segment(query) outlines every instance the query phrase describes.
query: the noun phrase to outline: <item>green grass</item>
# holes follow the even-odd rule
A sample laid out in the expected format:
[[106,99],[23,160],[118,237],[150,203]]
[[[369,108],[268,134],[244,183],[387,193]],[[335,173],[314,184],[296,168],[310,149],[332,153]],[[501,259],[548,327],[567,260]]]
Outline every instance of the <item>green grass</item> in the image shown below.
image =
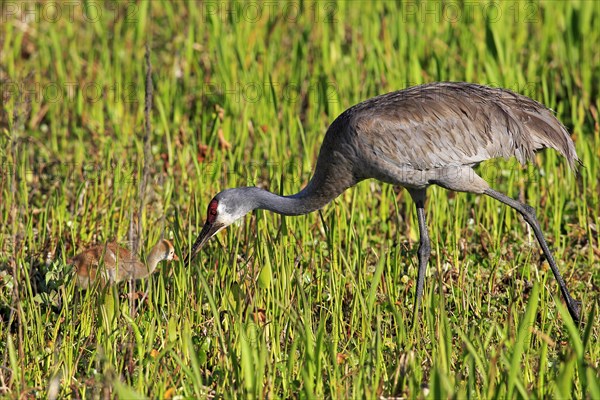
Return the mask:
[[[470,3],[460,10],[457,3],[333,2],[274,4],[207,2],[203,5],[185,2],[95,3],[99,13],[82,14],[84,2],[52,15],[51,3],[3,2],[0,41],[2,100],[0,111],[0,364],[0,394],[13,398],[46,396],[50,387],[61,397],[101,398],[106,397],[342,398],[413,397],[452,398],[600,398],[598,299],[600,283],[600,117],[599,5],[595,1]],[[419,231],[414,206],[407,193],[372,180],[359,184],[318,213],[292,218],[259,211],[214,238],[189,268],[175,261],[136,287],[148,293],[144,303],[127,301],[128,285],[78,294],[66,259],[91,244],[112,240],[126,242],[140,220],[143,253],[162,235],[173,238],[179,254],[185,254],[201,228],[209,199],[223,188],[254,184],[278,193],[295,193],[309,180],[326,127],[344,109],[371,96],[420,83],[444,80],[462,80],[505,87],[527,95],[553,108],[572,133],[583,165],[576,176],[553,150],[539,154],[537,166],[519,167],[514,160],[493,160],[478,168],[493,187],[533,205],[574,298],[583,301],[584,326],[575,327],[561,302],[558,288],[533,236],[518,215],[490,198],[430,188],[427,210],[433,247],[420,321],[411,331]],[[139,187],[144,161],[144,44],[150,45],[154,87],[149,185],[141,208]]]

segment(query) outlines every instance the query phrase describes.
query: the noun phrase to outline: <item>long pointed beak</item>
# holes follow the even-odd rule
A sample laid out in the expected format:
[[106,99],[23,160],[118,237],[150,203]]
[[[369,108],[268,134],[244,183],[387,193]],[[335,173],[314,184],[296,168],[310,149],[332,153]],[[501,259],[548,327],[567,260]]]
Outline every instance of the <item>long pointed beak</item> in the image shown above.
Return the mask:
[[210,224],[207,222],[203,227],[198,237],[194,243],[190,252],[185,259],[184,265],[188,265],[192,261],[195,256],[211,237],[215,234],[222,228],[222,224]]

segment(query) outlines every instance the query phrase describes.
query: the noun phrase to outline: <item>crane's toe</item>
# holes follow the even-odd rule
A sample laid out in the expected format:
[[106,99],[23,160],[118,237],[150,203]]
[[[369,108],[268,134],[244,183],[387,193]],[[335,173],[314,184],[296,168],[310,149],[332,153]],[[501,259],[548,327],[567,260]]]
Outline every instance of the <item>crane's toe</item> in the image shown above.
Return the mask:
[[576,323],[582,322],[581,321],[581,314],[582,302],[571,298],[570,301],[569,307],[569,311],[572,317]]

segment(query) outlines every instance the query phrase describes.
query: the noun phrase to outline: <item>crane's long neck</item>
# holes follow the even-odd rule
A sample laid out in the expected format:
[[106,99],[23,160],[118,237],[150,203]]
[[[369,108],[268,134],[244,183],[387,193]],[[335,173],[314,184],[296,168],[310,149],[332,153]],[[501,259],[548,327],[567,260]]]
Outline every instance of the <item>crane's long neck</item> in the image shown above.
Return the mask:
[[299,192],[293,195],[287,196],[280,196],[270,192],[258,189],[254,193],[256,204],[255,208],[264,209],[285,215],[300,215],[309,213],[317,210],[323,207],[337,197],[348,188],[356,184],[358,180],[354,177],[351,170],[351,166],[347,160],[343,160],[339,154],[331,154],[331,152],[324,154],[322,149],[312,178],[307,185]]

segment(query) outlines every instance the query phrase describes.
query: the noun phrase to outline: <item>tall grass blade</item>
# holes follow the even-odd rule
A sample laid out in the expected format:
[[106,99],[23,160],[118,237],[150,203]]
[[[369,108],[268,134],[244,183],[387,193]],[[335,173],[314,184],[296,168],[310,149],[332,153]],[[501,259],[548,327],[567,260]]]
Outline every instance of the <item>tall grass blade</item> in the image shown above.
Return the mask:
[[525,349],[529,347],[532,330],[538,306],[540,289],[538,283],[535,283],[529,295],[529,300],[526,311],[519,325],[518,331],[513,348],[507,385],[508,398],[512,398],[515,387],[521,392],[521,395],[525,394],[522,383],[519,381],[520,371],[522,371],[521,365]]

